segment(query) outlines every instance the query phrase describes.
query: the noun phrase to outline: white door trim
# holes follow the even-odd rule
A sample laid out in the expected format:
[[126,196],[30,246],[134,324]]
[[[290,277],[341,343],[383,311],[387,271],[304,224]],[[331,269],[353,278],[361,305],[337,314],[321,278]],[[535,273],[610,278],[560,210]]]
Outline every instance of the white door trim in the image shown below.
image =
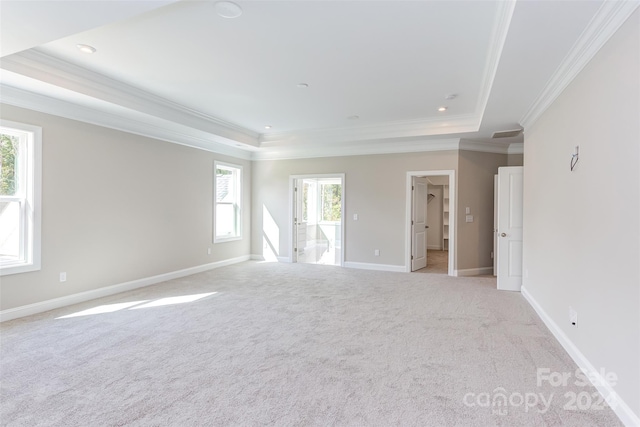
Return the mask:
[[296,207],[294,203],[294,196],[295,181],[298,179],[335,178],[340,178],[342,183],[341,208],[341,251],[340,266],[344,266],[345,260],[345,248],[346,244],[345,237],[345,217],[346,207],[345,192],[346,186],[345,173],[334,173],[332,174],[314,174],[292,175],[289,176],[289,220],[288,228],[289,238],[289,255],[287,261],[291,263],[294,262],[294,251],[296,237],[295,230],[294,218],[296,214]]
[[448,266],[448,275],[455,276],[454,262],[456,254],[456,238],[455,234],[456,228],[456,191],[455,170],[434,170],[430,171],[408,171],[406,176],[405,217],[405,272],[411,272],[411,227],[412,205],[412,194],[411,189],[413,176],[448,176],[449,180],[449,243]]

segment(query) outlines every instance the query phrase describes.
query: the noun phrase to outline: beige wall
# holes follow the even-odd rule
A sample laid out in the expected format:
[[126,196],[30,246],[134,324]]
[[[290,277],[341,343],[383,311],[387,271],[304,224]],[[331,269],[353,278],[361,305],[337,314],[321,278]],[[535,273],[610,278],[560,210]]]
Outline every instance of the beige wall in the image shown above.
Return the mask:
[[[3,119],[40,126],[43,130],[42,268],[36,272],[3,276],[0,290],[1,309],[7,309],[165,273],[249,254],[251,163],[199,150],[9,106],[2,105],[1,115]],[[244,166],[244,240],[212,245],[213,162],[216,158]],[[67,282],[59,283],[59,272],[67,272]],[[207,248],[212,248],[212,255],[207,255]]]
[[[259,161],[254,163],[253,174],[252,253],[263,255],[263,240],[266,226],[270,221],[263,221],[263,208],[268,211],[278,229],[277,257],[289,257],[289,176],[299,174],[345,173],[346,222],[345,226],[346,240],[343,244],[346,262],[374,263],[386,265],[401,266],[405,265],[405,233],[406,177],[408,171],[441,170],[457,170],[457,151],[401,154],[356,156],[289,160]],[[374,256],[374,249],[380,249],[380,257]],[[359,220],[353,221],[353,213],[358,213]]]
[[[541,117],[525,134],[524,207],[524,287],[595,368],[616,374],[618,379],[614,389],[640,418],[640,244],[640,142],[640,15],[637,10]],[[576,144],[580,146],[580,159],[574,171],[570,171],[569,163]],[[578,328],[571,326],[567,320],[570,305],[578,312]]]
[[[498,171],[498,166],[507,166],[507,155],[476,152],[461,150],[459,155],[458,204],[457,217],[458,225],[457,230],[465,240],[458,245],[458,270],[481,268],[492,268],[493,262],[491,255],[493,248],[494,202],[494,176]],[[473,217],[473,222],[466,223],[466,207],[470,207],[470,213]]]
[[507,160],[508,162],[507,166],[523,166],[524,164],[524,155],[522,154],[508,154]]

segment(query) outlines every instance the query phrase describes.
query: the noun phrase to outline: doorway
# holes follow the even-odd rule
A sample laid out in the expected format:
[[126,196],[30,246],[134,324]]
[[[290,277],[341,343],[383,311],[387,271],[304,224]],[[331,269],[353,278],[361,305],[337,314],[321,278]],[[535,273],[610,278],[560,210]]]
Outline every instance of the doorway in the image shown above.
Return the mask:
[[292,197],[292,237],[291,244],[292,262],[342,266],[344,258],[343,242],[344,232],[343,222],[344,202],[344,174],[334,174],[330,175],[300,175],[291,177]]
[[414,271],[455,275],[454,265],[455,253],[455,170],[443,170],[441,171],[415,171],[407,172],[406,209],[406,256],[405,271],[410,272]]

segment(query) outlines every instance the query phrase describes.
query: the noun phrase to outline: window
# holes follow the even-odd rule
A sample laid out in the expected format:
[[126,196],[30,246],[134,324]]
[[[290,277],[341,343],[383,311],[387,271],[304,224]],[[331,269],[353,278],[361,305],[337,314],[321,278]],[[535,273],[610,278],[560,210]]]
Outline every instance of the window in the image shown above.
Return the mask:
[[41,128],[24,124],[0,120],[0,276],[38,270],[40,269],[40,205],[41,175]]
[[241,166],[215,162],[215,178],[214,182],[215,192],[214,235],[214,243],[241,239],[241,198],[242,168]]

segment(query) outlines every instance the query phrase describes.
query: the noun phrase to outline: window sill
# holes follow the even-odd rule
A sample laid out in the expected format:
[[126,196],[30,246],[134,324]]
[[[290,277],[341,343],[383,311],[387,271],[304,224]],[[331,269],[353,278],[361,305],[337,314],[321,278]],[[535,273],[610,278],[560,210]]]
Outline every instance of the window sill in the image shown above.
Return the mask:
[[4,259],[0,265],[0,276],[5,276],[22,273],[37,271],[41,269],[39,264],[33,263],[29,263],[11,262]]
[[218,237],[214,238],[214,244],[227,242],[234,241],[242,240],[242,236],[236,236],[232,237]]

